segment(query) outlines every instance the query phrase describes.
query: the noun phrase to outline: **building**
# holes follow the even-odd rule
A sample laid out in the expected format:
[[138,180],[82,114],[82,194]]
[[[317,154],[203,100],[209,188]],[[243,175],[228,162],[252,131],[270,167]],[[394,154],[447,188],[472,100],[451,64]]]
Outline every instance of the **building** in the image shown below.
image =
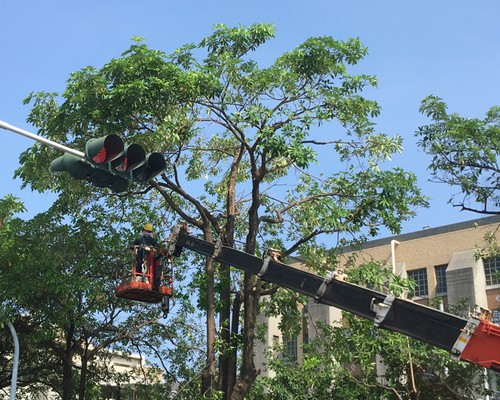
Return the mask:
[[[371,241],[364,244],[360,249],[346,248],[342,249],[338,265],[342,269],[355,254],[355,266],[374,260],[383,262],[397,274],[411,278],[415,281],[416,285],[414,301],[428,305],[430,299],[439,296],[442,300],[444,309],[448,306],[465,300],[470,307],[477,306],[491,310],[493,322],[500,323],[500,257],[480,257],[481,251],[487,248],[487,237],[500,239],[500,216],[492,216],[440,227],[424,229],[420,231]],[[337,309],[310,300],[307,306],[307,321],[303,322],[303,334],[296,338],[285,338],[279,330],[279,318],[262,316],[261,321],[268,326],[265,342],[256,349],[256,366],[261,369],[263,375],[273,377],[273,371],[266,369],[265,352],[273,344],[283,344],[291,356],[300,362],[302,354],[301,343],[315,337],[314,323],[319,320],[333,325],[341,319],[341,311]]]
[[119,383],[111,381],[104,381],[100,382],[103,400],[120,399],[128,399],[133,400],[138,398],[136,394],[136,387],[143,385],[163,383],[163,374],[161,370],[148,366],[145,357],[138,354],[131,354],[129,355],[114,351],[116,352],[110,352],[106,360],[102,361],[106,368],[114,373],[126,377],[126,383]]
[[[492,310],[494,319],[500,323],[500,304],[499,300],[500,276],[496,276],[495,272],[500,270],[500,259],[479,257],[481,251],[487,248],[486,236],[491,235],[500,240],[500,216],[494,216],[420,231],[372,241],[365,244],[360,251],[356,251],[358,264],[372,260],[383,261],[394,270],[396,274],[407,276],[416,282],[416,290],[413,300],[428,305],[428,299],[438,296],[442,297],[445,304],[455,304],[464,298],[471,307],[477,306]],[[341,257],[341,265],[353,251],[347,247]]]
[[[120,375],[125,378],[125,382],[121,382],[105,381],[100,382],[102,400],[121,399],[133,400],[137,399],[136,392],[136,387],[140,385],[145,385],[153,383],[160,383],[164,380],[162,372],[147,365],[146,360],[143,356],[136,354],[132,354],[128,355],[123,353],[114,351],[109,353],[105,360],[101,358],[94,362],[101,363],[107,367],[109,371]],[[46,400],[53,400],[61,398],[49,389],[41,392],[37,391],[37,395],[32,393],[29,388],[24,388],[21,394],[17,393],[17,399]],[[10,387],[0,390],[0,399],[9,399]],[[75,357],[75,363],[80,362]]]

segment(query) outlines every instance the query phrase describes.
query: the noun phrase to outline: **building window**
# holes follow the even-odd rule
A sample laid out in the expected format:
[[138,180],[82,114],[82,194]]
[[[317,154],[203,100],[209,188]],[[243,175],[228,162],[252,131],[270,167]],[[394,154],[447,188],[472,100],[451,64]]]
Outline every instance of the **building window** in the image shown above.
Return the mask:
[[494,309],[496,310],[492,310],[492,315],[491,322],[495,323],[496,324],[500,324],[500,309]]
[[288,361],[289,362],[293,362],[297,361],[298,355],[298,349],[297,338],[296,336],[294,337],[285,337],[283,338],[284,360]]
[[493,285],[500,284],[500,257],[491,257],[493,258],[483,259],[483,263],[486,281],[486,285]]
[[436,293],[438,296],[441,295],[445,295],[447,294],[447,290],[446,271],[447,265],[437,265],[439,266],[435,266],[436,288]]
[[309,342],[309,321],[308,323],[309,314],[306,309],[305,306],[302,313],[302,343],[304,344],[308,344]]
[[428,289],[427,272],[427,268],[417,269],[418,270],[407,271],[408,278],[409,278],[415,281],[416,285],[415,284],[414,295],[416,297],[423,297],[428,296]]

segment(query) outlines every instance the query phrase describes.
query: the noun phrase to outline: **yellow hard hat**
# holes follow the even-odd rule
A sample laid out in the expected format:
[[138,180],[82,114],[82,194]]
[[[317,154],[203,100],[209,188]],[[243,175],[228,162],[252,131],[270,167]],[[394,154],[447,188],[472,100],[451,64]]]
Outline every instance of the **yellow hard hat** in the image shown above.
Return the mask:
[[152,232],[153,230],[153,228],[151,224],[150,223],[146,223],[143,228],[145,231]]

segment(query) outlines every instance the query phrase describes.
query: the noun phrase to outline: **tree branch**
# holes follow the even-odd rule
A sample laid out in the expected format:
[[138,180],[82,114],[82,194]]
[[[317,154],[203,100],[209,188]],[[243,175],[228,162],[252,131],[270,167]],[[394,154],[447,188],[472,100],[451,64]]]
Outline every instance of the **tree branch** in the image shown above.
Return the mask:
[[292,208],[305,203],[311,202],[320,198],[337,196],[340,194],[336,192],[330,192],[326,193],[322,193],[305,197],[291,203],[284,207],[280,209],[275,211],[278,217],[275,219],[268,217],[260,217],[260,221],[274,224],[278,224],[284,222],[283,215],[282,215]]
[[340,230],[338,229],[317,229],[302,238],[293,244],[293,245],[283,252],[284,255],[289,255],[296,251],[300,245],[301,245],[311,240],[312,238],[325,233],[332,233],[337,232]]

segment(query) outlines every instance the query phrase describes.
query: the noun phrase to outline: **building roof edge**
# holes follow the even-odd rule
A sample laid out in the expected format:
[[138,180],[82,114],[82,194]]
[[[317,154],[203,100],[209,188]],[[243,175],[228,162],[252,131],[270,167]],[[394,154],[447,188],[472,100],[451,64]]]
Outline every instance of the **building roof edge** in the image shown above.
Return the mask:
[[[500,223],[500,214],[487,217],[481,218],[430,228],[426,228],[419,231],[416,231],[384,238],[376,239],[369,241],[361,245],[362,249],[377,247],[390,244],[392,240],[403,241],[413,240],[431,236],[473,228],[476,226],[482,226],[496,223]],[[344,253],[357,250],[347,245],[342,251]]]

